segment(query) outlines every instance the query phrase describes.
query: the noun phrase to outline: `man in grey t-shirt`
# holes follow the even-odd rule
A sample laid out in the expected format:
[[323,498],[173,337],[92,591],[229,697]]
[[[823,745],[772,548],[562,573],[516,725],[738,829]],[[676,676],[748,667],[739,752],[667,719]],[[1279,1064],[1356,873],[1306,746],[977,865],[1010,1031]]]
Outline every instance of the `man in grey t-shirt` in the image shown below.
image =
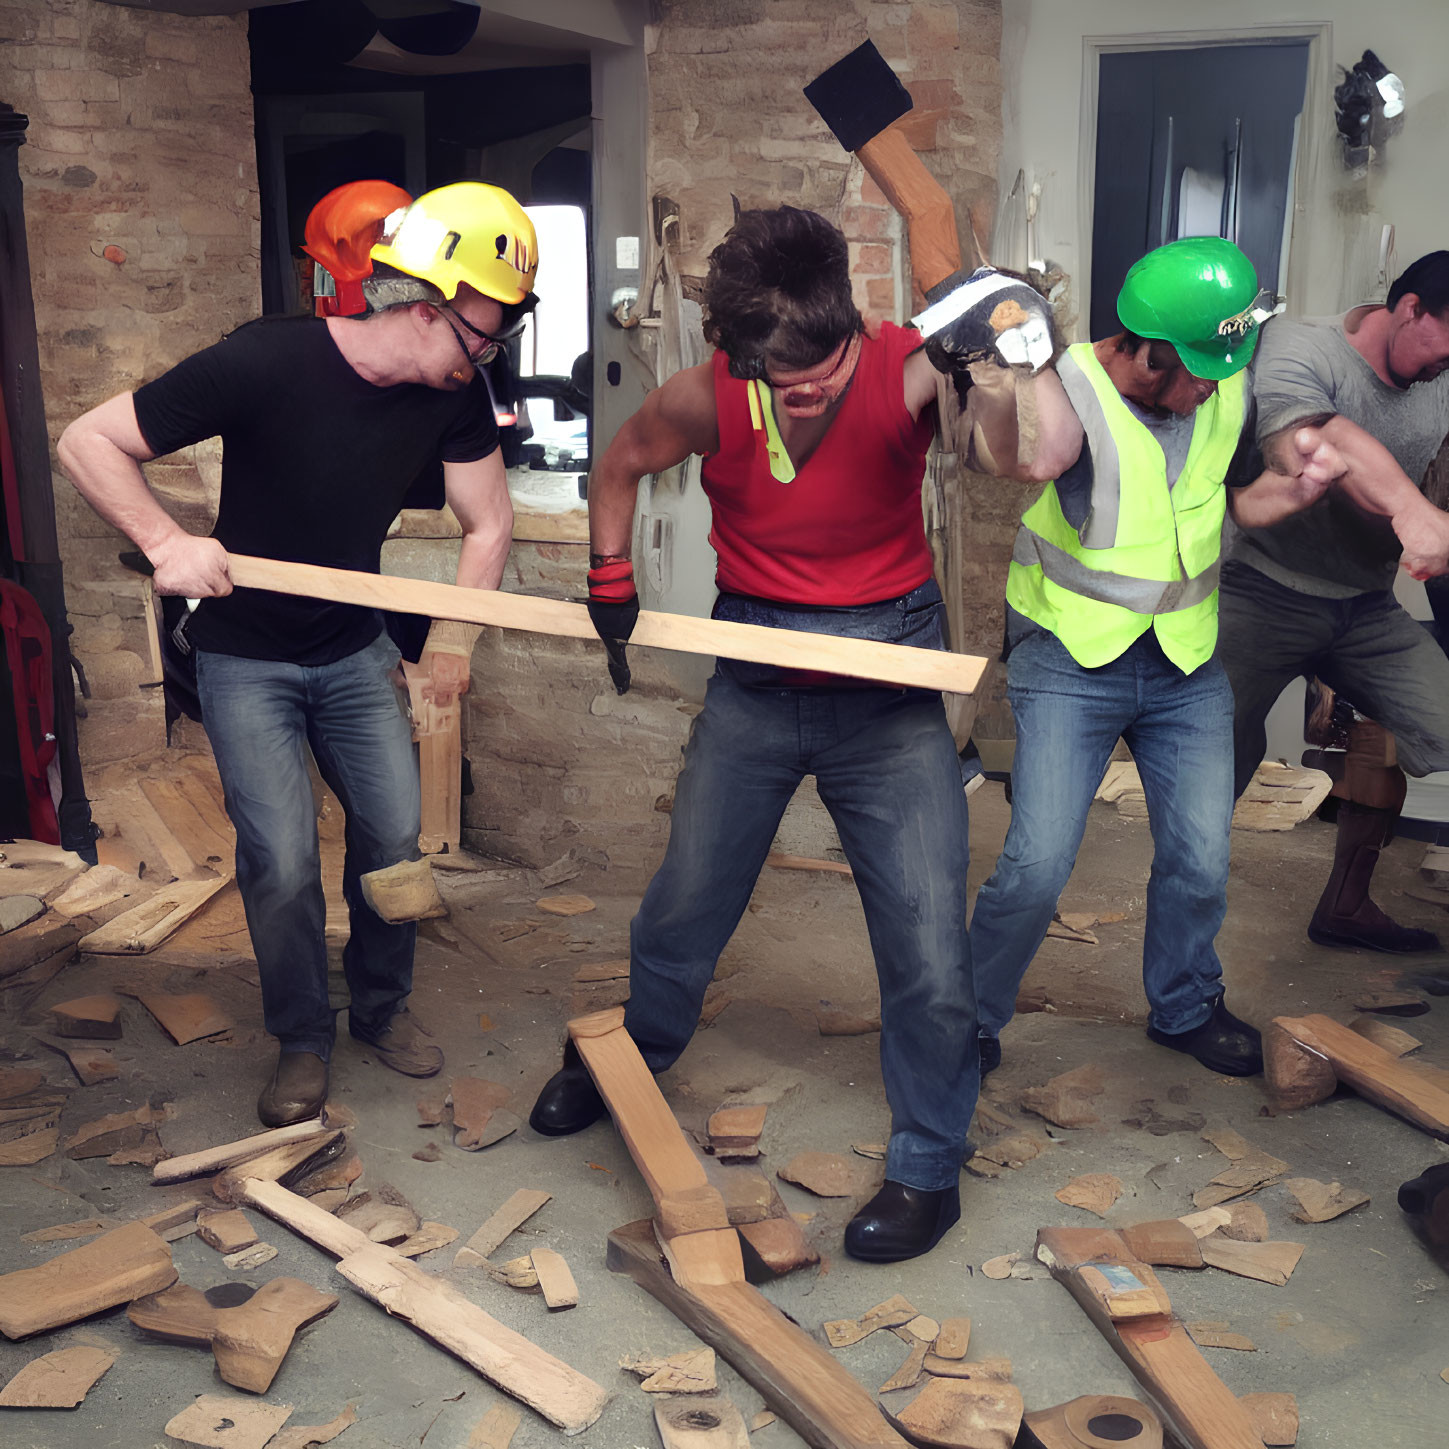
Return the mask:
[[1349,470],[1320,500],[1296,513],[1292,480],[1271,472],[1233,498],[1236,528],[1222,576],[1219,650],[1235,695],[1235,785],[1240,795],[1265,754],[1265,717],[1284,687],[1298,675],[1318,676],[1369,718],[1356,725],[1334,793],[1341,798],[1334,868],[1307,932],[1314,942],[1396,952],[1436,949],[1434,934],[1397,925],[1368,898],[1369,879],[1403,805],[1406,771],[1418,775],[1449,767],[1449,658],[1395,600],[1392,590],[1398,566],[1423,579],[1449,573],[1449,517],[1421,494],[1425,474],[1449,432],[1449,250],[1416,260],[1393,284],[1385,305],[1358,306],[1341,317],[1307,321],[1278,319],[1265,328],[1252,375],[1258,443],[1270,468],[1294,428],[1315,424],[1342,455]]

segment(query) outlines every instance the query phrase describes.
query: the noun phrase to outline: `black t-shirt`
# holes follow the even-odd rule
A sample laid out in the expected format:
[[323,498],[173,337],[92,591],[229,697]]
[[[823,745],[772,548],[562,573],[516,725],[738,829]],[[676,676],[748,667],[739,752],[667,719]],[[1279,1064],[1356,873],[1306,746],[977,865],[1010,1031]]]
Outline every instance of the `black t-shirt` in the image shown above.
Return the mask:
[[[487,457],[499,444],[492,408],[480,380],[456,393],[413,383],[379,387],[362,378],[341,355],[323,320],[277,317],[249,323],[136,391],[134,401],[141,433],[158,457],[219,434],[223,444],[221,501],[213,535],[231,552],[377,573],[382,542],[413,480],[435,461],[468,462]],[[196,647],[221,653],[315,666],[334,662],[368,645],[382,629],[376,610],[239,588],[231,596],[203,600],[187,629]]]

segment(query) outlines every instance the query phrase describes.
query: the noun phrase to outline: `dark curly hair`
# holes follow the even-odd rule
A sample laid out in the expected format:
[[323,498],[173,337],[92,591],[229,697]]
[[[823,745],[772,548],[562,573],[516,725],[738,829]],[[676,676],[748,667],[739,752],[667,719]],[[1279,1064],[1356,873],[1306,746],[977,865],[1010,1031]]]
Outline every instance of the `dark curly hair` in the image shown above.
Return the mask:
[[1389,291],[1386,304],[1391,311],[1404,295],[1412,293],[1419,298],[1419,311],[1441,316],[1449,310],[1449,251],[1440,250],[1419,258],[1403,270]]
[[852,296],[847,241],[837,228],[817,213],[789,206],[742,212],[722,243],[710,255],[703,296],[705,339],[729,356],[731,376],[763,379],[766,358],[789,370],[813,366],[863,327]]

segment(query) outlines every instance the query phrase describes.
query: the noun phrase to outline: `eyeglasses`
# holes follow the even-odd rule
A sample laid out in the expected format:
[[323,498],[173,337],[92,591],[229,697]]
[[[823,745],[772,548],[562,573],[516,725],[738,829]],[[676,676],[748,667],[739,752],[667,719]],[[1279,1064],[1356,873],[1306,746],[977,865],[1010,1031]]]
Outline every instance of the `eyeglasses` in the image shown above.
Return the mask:
[[447,314],[448,318],[457,322],[469,333],[482,341],[485,345],[476,355],[471,351],[461,335],[454,329],[460,345],[472,364],[476,367],[484,366],[493,361],[502,347],[504,339],[493,336],[472,324],[460,313],[450,307],[445,306],[439,309]]

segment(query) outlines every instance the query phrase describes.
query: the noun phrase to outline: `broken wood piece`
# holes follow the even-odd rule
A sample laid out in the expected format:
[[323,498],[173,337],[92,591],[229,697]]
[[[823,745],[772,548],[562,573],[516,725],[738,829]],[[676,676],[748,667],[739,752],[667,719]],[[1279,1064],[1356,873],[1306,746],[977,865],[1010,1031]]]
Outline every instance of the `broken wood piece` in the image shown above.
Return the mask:
[[259,1235],[244,1212],[238,1209],[200,1211],[197,1218],[197,1231],[202,1241],[223,1255],[236,1253],[257,1243]]
[[933,1353],[927,1353],[924,1365],[926,1372],[938,1377],[969,1379],[992,1379],[1008,1381],[1012,1378],[1012,1363],[1010,1359],[1002,1356],[993,1356],[979,1361],[944,1359]]
[[263,1449],[294,1411],[290,1405],[274,1405],[227,1395],[206,1394],[199,1396],[191,1406],[171,1418],[164,1427],[165,1434],[201,1449]]
[[229,1030],[235,1025],[232,1019],[208,996],[201,994],[139,993],[135,996],[179,1046]]
[[1295,1048],[1323,1059],[1331,1073],[1363,1096],[1441,1139],[1449,1139],[1449,1090],[1426,1069],[1400,1059],[1326,1016],[1313,1015],[1300,1018],[1279,1017],[1270,1025],[1281,1029],[1289,1046],[1279,1045],[1280,1053]]
[[327,1130],[324,1118],[320,1117],[274,1129],[232,1142],[192,1153],[175,1156],[157,1165],[152,1174],[152,1182],[159,1185],[178,1181],[222,1169],[258,1156],[276,1147],[317,1136]]
[[902,1326],[918,1316],[918,1311],[901,1293],[874,1306],[857,1319],[836,1320],[824,1323],[823,1327],[827,1340],[832,1348],[846,1347],[858,1343],[875,1331]]
[[0,1332],[13,1339],[62,1326],[168,1286],[177,1278],[169,1247],[148,1226],[131,1222],[37,1266],[0,1276]]
[[[630,638],[635,646],[663,648],[796,668],[808,668],[904,686],[969,694],[978,687],[988,659],[922,648],[643,610]],[[597,634],[583,605],[522,595],[231,554],[227,564],[234,584],[422,615],[596,640]]]
[[1269,1393],[1244,1394],[1240,1400],[1257,1427],[1264,1444],[1271,1449],[1289,1449],[1296,1444],[1299,1430],[1299,1412],[1296,1397],[1290,1393]]
[[1080,1175],[1072,1179],[1061,1189],[1055,1193],[1055,1197],[1066,1205],[1079,1207],[1101,1216],[1105,1215],[1122,1194],[1123,1186],[1121,1180],[1111,1174],[1094,1173]]
[[1256,1352],[1256,1344],[1245,1335],[1227,1329],[1226,1325],[1215,1322],[1189,1322],[1184,1325],[1193,1340],[1198,1346],[1249,1352]]
[[1060,1127],[1076,1128],[1094,1125],[1100,1122],[1100,1118],[1090,1105],[1091,1101],[1103,1093],[1104,1083],[1101,1068],[1093,1064],[1088,1064],[1056,1076],[1041,1086],[1027,1089],[1022,1093],[1021,1104],[1023,1108]]
[[493,1280],[518,1291],[536,1293],[541,1291],[537,1272],[533,1267],[531,1253],[497,1265],[487,1260],[481,1260],[486,1271]]
[[191,1198],[175,1202],[156,1212],[142,1217],[140,1221],[162,1236],[184,1226],[195,1232],[194,1221],[205,1204],[202,1200]]
[[1270,1231],[1265,1211],[1256,1203],[1238,1200],[1220,1209],[1228,1213],[1228,1219],[1218,1230],[1222,1237],[1247,1242],[1266,1242]]
[[[1030,1276],[1029,1265],[1022,1264],[1022,1255],[1018,1252],[1012,1252],[1007,1254],[996,1256],[982,1264],[983,1276],[996,1281],[1003,1281],[1014,1276]],[[1020,1273],[1016,1271],[1022,1269]]]
[[393,924],[446,917],[448,910],[441,897],[434,879],[429,858],[403,862],[362,874],[359,882],[366,904],[383,920]]
[[641,1378],[640,1389],[650,1393],[714,1393],[718,1385],[714,1350],[708,1347],[682,1351],[662,1358],[640,1355],[628,1355],[619,1361],[619,1367]]
[[551,1310],[564,1310],[577,1306],[579,1300],[576,1282],[563,1257],[553,1249],[535,1248],[530,1256],[547,1307]]
[[1402,1057],[1420,1048],[1423,1042],[1408,1033],[1384,1021],[1368,1016],[1359,1016],[1349,1023],[1349,1028],[1395,1057]]
[[1303,1245],[1289,1242],[1248,1242],[1229,1239],[1216,1234],[1201,1240],[1202,1259],[1206,1265],[1278,1286],[1286,1285],[1304,1250]]
[[944,1318],[934,1344],[933,1351],[937,1357],[949,1360],[964,1360],[969,1346],[971,1327],[971,1318],[962,1316]]
[[0,1166],[34,1165],[52,1154],[58,1145],[58,1128],[50,1127],[24,1133],[8,1141],[0,1142]]
[[71,1240],[84,1237],[93,1237],[117,1225],[113,1219],[106,1217],[94,1217],[58,1225],[22,1234],[20,1241],[30,1243],[41,1243]]
[[768,1410],[761,1410],[752,1417],[749,1426],[750,1432],[753,1433],[775,1422],[777,1417],[774,1413]]
[[805,1151],[796,1154],[786,1165],[777,1170],[776,1175],[783,1180],[795,1184],[820,1197],[851,1197],[861,1195],[869,1186],[864,1170],[841,1155],[815,1151]]
[[549,914],[564,916],[570,916],[587,913],[596,909],[596,903],[587,896],[579,894],[566,894],[541,898],[534,903],[538,908]]
[[454,1266],[477,1265],[488,1258],[519,1226],[551,1200],[551,1194],[541,1190],[518,1189],[479,1227],[455,1256]]
[[772,851],[767,854],[765,864],[773,869],[829,873],[853,877],[853,870],[848,863]]
[[259,1242],[249,1247],[223,1256],[222,1262],[230,1271],[250,1271],[266,1264],[277,1256],[277,1249],[270,1244]]
[[1121,1229],[1121,1236],[1132,1256],[1150,1265],[1198,1269],[1204,1265],[1200,1243],[1193,1230],[1176,1218],[1135,1224]]
[[104,925],[80,939],[78,949],[90,954],[145,954],[155,949],[172,933],[201,910],[231,880],[229,875],[200,880],[176,881],[145,901],[115,917]]
[[463,1360],[496,1385],[569,1433],[581,1432],[597,1419],[609,1397],[596,1383],[489,1316],[443,1280],[432,1275],[416,1263],[379,1244],[274,1182],[245,1178],[244,1199],[340,1259],[337,1271],[392,1315],[406,1321]]
[[910,1404],[893,1412],[886,1410],[887,1416],[917,1445],[938,1446],[942,1449],[1010,1449],[1015,1442],[1023,1419],[1024,1405],[1020,1390],[1007,1381],[988,1379],[932,1378]]
[[67,1409],[78,1406],[89,1391],[116,1361],[117,1352],[95,1347],[75,1345],[45,1354],[24,1364],[0,1390],[0,1408]]
[[[293,1426],[285,1428],[267,1444],[266,1449],[310,1449],[330,1442],[359,1419],[354,1405],[348,1404],[336,1418],[323,1425],[309,1426]],[[507,1440],[501,1443],[500,1449],[507,1449]]]
[[1326,1100],[1337,1090],[1338,1078],[1332,1066],[1321,1053],[1295,1040],[1278,1021],[1271,1021],[1262,1035],[1265,1081],[1273,1108],[1285,1112],[1297,1111]]
[[1306,1223],[1326,1222],[1369,1202],[1369,1195],[1356,1189],[1347,1189],[1339,1182],[1326,1183],[1310,1178],[1292,1178],[1284,1181],[1281,1185],[1297,1199],[1299,1206],[1292,1215],[1296,1220]]
[[[1162,1423],[1152,1409],[1136,1400],[1121,1396],[1087,1395],[1046,1410],[1027,1413],[1023,1421],[1042,1449],[1114,1449],[1123,1442],[1135,1449],[1163,1449]],[[1107,1439],[1098,1429],[1107,1429],[1115,1437]]]
[[[1133,1257],[1119,1235],[1104,1229],[1042,1228],[1038,1235],[1037,1256],[1074,1298],[1127,1365],[1187,1449],[1261,1449],[1262,1442],[1250,1417],[1203,1357],[1172,1310],[1151,1269]],[[1144,1287],[1150,1279],[1161,1296],[1162,1311],[1155,1315],[1115,1322],[1099,1284],[1109,1274],[1108,1282]]]
[[622,959],[584,965],[575,972],[573,979],[579,983],[594,983],[628,978],[630,973],[630,961],[626,958]]
[[421,1226],[420,1216],[396,1188],[384,1183],[374,1190],[352,1197],[337,1209],[336,1215],[374,1242],[390,1244],[400,1242],[418,1231]]
[[1046,930],[1046,935],[1051,938],[1067,940],[1087,944],[1097,945],[1100,941],[1093,931],[1084,926],[1076,926],[1069,924],[1059,913],[1054,915]]
[[169,1114],[166,1108],[153,1108],[148,1104],[129,1112],[109,1114],[80,1125],[64,1144],[67,1155],[75,1161],[110,1155],[123,1148],[140,1146],[148,1136],[154,1135],[155,1125],[166,1120]]
[[971,1161],[979,1158],[999,1166],[1013,1169],[1021,1167],[1039,1155],[1042,1150],[1042,1144],[1027,1134],[1018,1132],[1000,1138],[978,1148]]
[[245,1182],[256,1179],[286,1183],[305,1176],[345,1148],[345,1139],[340,1131],[324,1131],[283,1143],[223,1170],[211,1183],[212,1195],[220,1201],[236,1206],[245,1202]]
[[616,1229],[609,1237],[608,1265],[612,1271],[627,1273],[726,1359],[761,1393],[772,1409],[816,1449],[904,1449],[904,1440],[884,1422],[871,1396],[825,1349],[745,1282],[683,1285],[670,1276],[651,1223],[647,1220]]
[[817,1010],[815,1014],[818,1032],[822,1036],[857,1036],[874,1034],[880,1031],[882,1025],[880,1015],[867,1015],[841,1010],[832,1009],[828,1010]]
[[496,1110],[505,1106],[511,1098],[511,1091],[498,1083],[478,1077],[454,1077],[450,1085],[454,1130],[454,1145],[465,1151],[479,1151],[485,1144],[490,1120]]
[[416,1258],[422,1255],[453,1243],[459,1236],[458,1230],[447,1225],[432,1221],[423,1221],[415,1232],[395,1245],[394,1249],[401,1257]]
[[197,1289],[182,1283],[132,1302],[126,1316],[142,1332],[171,1343],[212,1348],[219,1374],[226,1383],[260,1394],[268,1390],[298,1331],[336,1308],[339,1299],[293,1277],[273,1278],[236,1306],[216,1307]]
[[921,1314],[908,1322],[892,1330],[899,1337],[908,1342],[913,1339],[925,1341],[929,1344],[933,1343],[940,1331],[940,1323],[927,1315]]
[[930,1340],[916,1339],[911,1345],[905,1358],[900,1366],[885,1383],[881,1384],[877,1392],[883,1394],[915,1387],[923,1376],[925,1361],[930,1348]]
[[720,1108],[709,1117],[706,1128],[710,1145],[716,1152],[727,1156],[732,1150],[756,1148],[763,1131],[767,1110],[765,1105],[751,1106],[738,1105]]
[[465,1449],[509,1449],[514,1435],[521,1423],[521,1414],[510,1405],[500,1404],[490,1409],[472,1430]]
[[1216,1231],[1232,1221],[1232,1213],[1227,1207],[1215,1206],[1179,1218],[1178,1220],[1200,1239]]
[[718,1394],[677,1399],[667,1397],[656,1399],[654,1406],[654,1418],[664,1449],[749,1449],[749,1437],[742,1417],[732,1401]]
[[46,1010],[53,1020],[55,1033],[61,1037],[91,1039],[119,1039],[123,1033],[120,1018],[121,1003],[118,997],[108,992],[70,1000],[50,1006]]
[[808,1241],[799,1222],[789,1214],[738,1225],[737,1231],[768,1270],[778,1276],[821,1261],[819,1253]]

